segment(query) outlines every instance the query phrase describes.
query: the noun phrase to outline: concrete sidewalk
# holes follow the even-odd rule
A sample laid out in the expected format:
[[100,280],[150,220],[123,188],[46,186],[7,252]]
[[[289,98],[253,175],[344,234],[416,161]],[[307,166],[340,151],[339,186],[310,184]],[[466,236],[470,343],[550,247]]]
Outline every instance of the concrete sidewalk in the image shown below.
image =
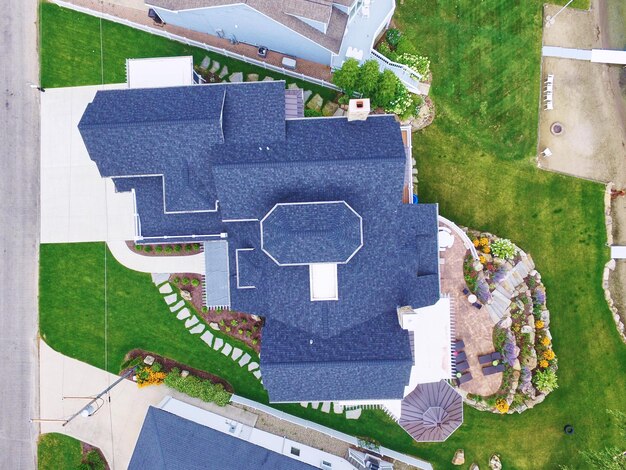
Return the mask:
[[179,256],[146,256],[138,253],[129,248],[125,241],[108,241],[107,244],[111,252],[117,261],[126,267],[136,271],[148,273],[195,273],[205,275],[205,256],[204,251],[195,255]]
[[[116,386],[102,402],[102,407],[90,418],[77,417],[64,428],[61,422],[41,422],[41,433],[55,432],[63,433],[98,447],[102,450],[108,463],[112,469],[126,469],[129,462],[147,410],[150,405],[155,406],[165,397],[169,395],[182,401],[252,426],[256,424],[257,415],[229,405],[222,407],[201,401],[176,392],[162,385],[139,388],[133,381],[125,380]],[[66,419],[83,407],[88,401],[115,381],[119,377],[59,353],[40,340],[40,414],[42,419]],[[88,397],[83,399],[70,397]]]

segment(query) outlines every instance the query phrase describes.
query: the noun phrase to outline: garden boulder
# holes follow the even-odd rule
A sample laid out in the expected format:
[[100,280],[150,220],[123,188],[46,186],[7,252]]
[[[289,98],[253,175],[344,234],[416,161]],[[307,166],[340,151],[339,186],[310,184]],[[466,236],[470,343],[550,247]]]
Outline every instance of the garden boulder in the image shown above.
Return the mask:
[[315,94],[306,104],[306,108],[311,109],[317,111],[321,111],[323,103],[323,99],[319,94]]
[[464,454],[464,450],[462,449],[458,449],[455,453],[451,463],[454,465],[463,465],[465,462]]
[[489,461],[489,468],[493,470],[502,470],[502,464],[500,458],[498,454],[493,454],[495,455],[492,455]]
[[191,301],[192,300],[192,296],[190,292],[188,290],[182,289],[181,288],[180,293],[182,298],[187,301]]

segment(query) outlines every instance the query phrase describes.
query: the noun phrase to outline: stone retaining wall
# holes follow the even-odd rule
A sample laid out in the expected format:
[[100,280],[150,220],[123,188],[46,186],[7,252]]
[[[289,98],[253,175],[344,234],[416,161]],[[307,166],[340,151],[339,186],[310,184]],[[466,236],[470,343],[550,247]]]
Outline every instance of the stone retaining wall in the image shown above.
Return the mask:
[[[609,286],[610,285],[609,280],[611,273],[615,268],[616,263],[614,259],[610,259],[606,264],[603,271],[602,284],[606,301],[610,310],[617,329],[623,342],[626,343],[625,327],[620,314],[613,301]],[[607,245],[611,246],[613,242],[611,207],[611,192],[614,188],[614,184],[610,181],[606,186],[604,199],[605,213],[605,222],[607,238]]]

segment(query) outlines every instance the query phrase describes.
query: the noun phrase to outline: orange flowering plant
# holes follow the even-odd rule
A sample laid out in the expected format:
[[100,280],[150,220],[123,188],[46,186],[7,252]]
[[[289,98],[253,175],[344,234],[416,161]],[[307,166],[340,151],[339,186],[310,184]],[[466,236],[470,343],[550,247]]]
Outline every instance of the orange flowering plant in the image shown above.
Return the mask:
[[487,246],[489,243],[489,241],[487,237],[481,237],[479,242],[482,247]]
[[478,247],[479,245],[479,241],[478,239],[474,239],[473,242],[474,247]]
[[549,349],[543,352],[543,357],[547,360],[552,360],[555,358],[555,354],[553,350]]
[[160,366],[155,368],[151,367],[145,367],[138,370],[136,376],[137,384],[139,387],[143,387],[151,385],[157,385],[163,383],[167,373],[161,371]]
[[543,346],[549,346],[551,342],[549,338],[546,336],[541,339],[541,342]]
[[543,359],[539,361],[539,365],[540,367],[545,369],[546,368],[549,366],[549,362],[547,360]]

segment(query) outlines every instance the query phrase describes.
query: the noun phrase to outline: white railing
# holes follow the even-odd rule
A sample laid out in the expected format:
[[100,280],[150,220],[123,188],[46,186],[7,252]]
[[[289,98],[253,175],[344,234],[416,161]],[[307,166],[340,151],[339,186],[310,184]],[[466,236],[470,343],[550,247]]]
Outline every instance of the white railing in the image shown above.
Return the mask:
[[[406,87],[410,91],[414,93],[419,93],[418,85],[421,78],[421,75],[411,69],[406,65],[395,62],[391,60],[374,49],[372,49],[371,52],[372,56],[383,68],[391,70]],[[418,76],[418,79],[413,78]]]
[[258,60],[221,48],[187,38],[179,35],[173,34],[161,29],[151,27],[137,23],[112,15],[76,5],[60,0],[51,0],[51,2],[59,6],[127,26],[191,46],[200,48],[237,60],[285,75],[329,88],[337,91],[341,91],[339,87],[327,81],[277,66]]
[[464,231],[453,222],[440,215],[438,217],[440,223],[442,223],[454,231],[461,239],[466,249],[470,251],[474,260],[478,260],[479,256],[475,247],[472,242],[469,238],[465,231]]

